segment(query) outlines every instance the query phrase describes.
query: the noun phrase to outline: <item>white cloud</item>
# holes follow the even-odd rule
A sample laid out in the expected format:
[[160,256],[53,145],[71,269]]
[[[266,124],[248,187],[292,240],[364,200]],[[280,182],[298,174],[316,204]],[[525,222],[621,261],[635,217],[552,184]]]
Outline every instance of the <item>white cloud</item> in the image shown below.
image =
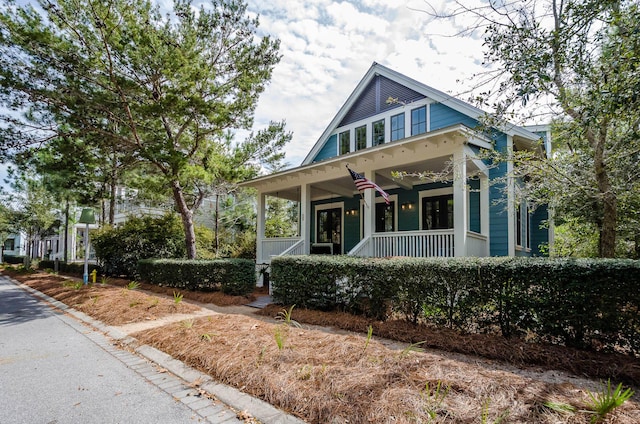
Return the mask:
[[[338,1],[322,0],[275,0],[268,2],[253,0],[249,5],[250,10],[260,15],[261,31],[280,39],[283,58],[274,71],[271,83],[261,98],[256,114],[256,126],[264,125],[270,120],[286,119],[288,130],[293,131],[294,137],[287,149],[287,159],[291,165],[299,165],[349,95],[374,61],[382,64],[440,90],[460,94],[469,90],[471,84],[467,80],[482,69],[479,64],[483,58],[481,41],[465,37],[445,37],[467,28],[473,23],[458,19],[453,27],[451,22],[431,19],[424,11],[427,5],[421,0],[398,1],[378,0]],[[439,8],[446,7],[446,3],[429,2]]]

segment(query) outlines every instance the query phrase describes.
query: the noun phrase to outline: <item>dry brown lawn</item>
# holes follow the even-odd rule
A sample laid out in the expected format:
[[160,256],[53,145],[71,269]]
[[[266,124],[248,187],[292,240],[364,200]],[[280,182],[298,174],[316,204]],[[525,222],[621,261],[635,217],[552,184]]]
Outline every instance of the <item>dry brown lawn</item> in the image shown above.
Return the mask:
[[[638,393],[640,360],[620,355],[603,355],[529,343],[489,336],[472,336],[411,326],[400,322],[377,323],[347,314],[294,310],[293,319],[306,322],[300,328],[272,320],[283,308],[272,307],[262,311],[269,317],[259,315],[209,312],[210,316],[200,316],[203,304],[238,305],[248,302],[247,298],[230,298],[217,293],[184,293],[185,300],[175,304],[172,289],[155,288],[156,294],[150,292],[153,286],[143,285],[144,290],[126,290],[123,281],[111,281],[118,284],[77,288],[60,277],[41,273],[26,275],[12,274],[14,278],[110,325],[131,328],[144,323],[162,323],[178,316],[178,321],[136,332],[132,335],[142,342],[162,350],[221,381],[265,400],[311,423],[587,423],[595,416],[589,410],[589,392],[597,393],[608,376],[612,376],[612,383],[629,382]],[[603,422],[624,424],[640,423],[640,402],[637,393],[633,399],[606,416]],[[377,336],[367,342],[366,331],[370,324]],[[228,306],[217,310],[247,311],[242,308]],[[382,336],[410,343],[427,341],[418,345],[390,341]],[[337,331],[336,326],[357,332]],[[573,368],[566,363],[578,363]]]

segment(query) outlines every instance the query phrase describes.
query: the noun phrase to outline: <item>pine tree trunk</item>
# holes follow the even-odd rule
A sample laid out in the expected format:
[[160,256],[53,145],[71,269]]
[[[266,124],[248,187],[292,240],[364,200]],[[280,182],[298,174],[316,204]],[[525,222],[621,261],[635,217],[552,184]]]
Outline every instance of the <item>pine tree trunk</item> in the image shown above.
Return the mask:
[[602,224],[600,228],[599,241],[599,256],[611,258],[615,257],[617,216],[617,197],[613,190],[604,161],[604,152],[605,140],[602,133],[594,147],[594,160],[595,178],[599,192],[602,196]]
[[181,217],[185,234],[185,244],[187,256],[188,259],[195,259],[197,254],[196,247],[196,243],[195,229],[193,219],[193,211],[188,207],[185,199],[183,190],[178,181],[172,181],[172,191],[174,196],[174,200]]

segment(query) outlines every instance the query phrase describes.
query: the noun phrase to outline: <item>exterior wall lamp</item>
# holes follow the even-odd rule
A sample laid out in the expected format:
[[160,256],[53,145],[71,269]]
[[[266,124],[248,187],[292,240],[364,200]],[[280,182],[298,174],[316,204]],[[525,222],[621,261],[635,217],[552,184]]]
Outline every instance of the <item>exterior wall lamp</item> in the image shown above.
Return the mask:
[[402,210],[413,210],[414,206],[414,203],[412,202],[406,202],[402,204],[401,207]]

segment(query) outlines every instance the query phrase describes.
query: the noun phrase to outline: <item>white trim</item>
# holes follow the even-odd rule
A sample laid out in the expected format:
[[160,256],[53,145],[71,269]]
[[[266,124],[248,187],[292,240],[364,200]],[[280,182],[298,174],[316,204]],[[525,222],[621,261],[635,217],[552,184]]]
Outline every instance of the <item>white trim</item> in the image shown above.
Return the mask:
[[[389,195],[389,202],[393,202],[394,208],[394,232],[398,232],[398,201],[397,197],[399,197],[395,194],[393,195]],[[384,198],[380,197],[376,197],[376,205],[380,203],[385,203],[385,202]],[[377,219],[375,215],[375,211],[374,209],[373,214],[374,218]],[[375,229],[375,224],[374,227]]]
[[[440,103],[473,119],[478,120],[490,114],[450,95],[426,85],[384,66],[374,62],[321,135],[303,161],[302,166],[311,163],[325,143],[329,136],[335,132],[337,126],[367,87],[370,81],[378,75],[383,76],[423,95],[431,101]],[[508,122],[505,122],[497,126],[498,130],[508,135],[520,137],[533,143],[539,140],[538,136],[524,128]],[[390,111],[399,109],[395,108]]]
[[319,211],[334,209],[341,209],[340,218],[340,235],[341,241],[340,245],[341,251],[339,254],[343,254],[344,250],[344,200],[339,202],[335,202],[317,205],[315,205],[313,209],[314,217],[314,233],[313,235],[314,243],[320,243],[317,239],[318,220],[317,216]]
[[423,190],[418,192],[419,202],[418,208],[419,218],[419,229],[424,232],[423,223],[423,198],[437,197],[439,196],[453,194],[453,187],[445,187],[443,188]]

